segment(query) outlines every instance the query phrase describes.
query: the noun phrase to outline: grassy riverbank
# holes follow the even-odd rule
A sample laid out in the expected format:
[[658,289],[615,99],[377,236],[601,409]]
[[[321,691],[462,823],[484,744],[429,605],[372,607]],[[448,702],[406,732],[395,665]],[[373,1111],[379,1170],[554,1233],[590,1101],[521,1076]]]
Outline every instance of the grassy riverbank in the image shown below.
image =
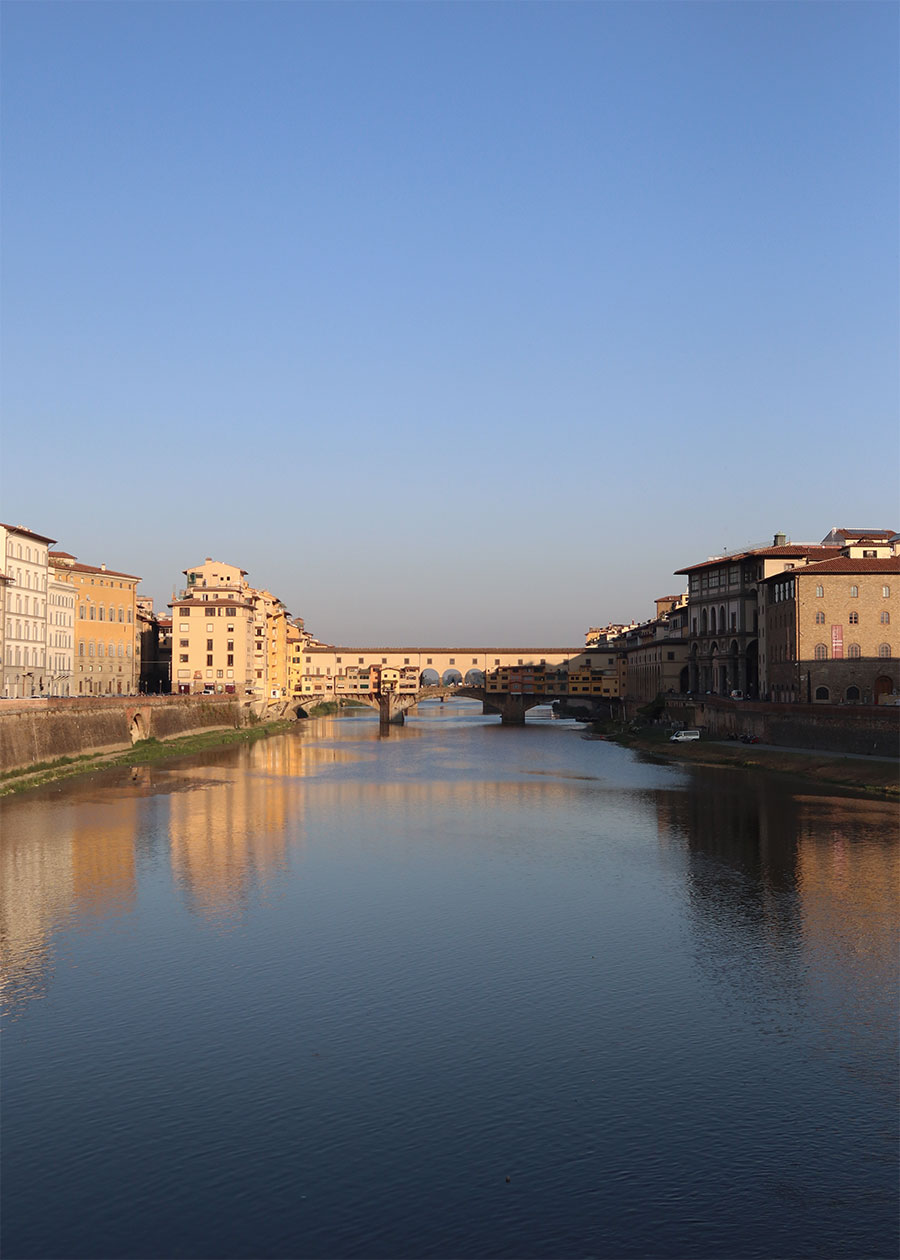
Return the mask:
[[126,750],[66,757],[5,772],[0,777],[0,796],[26,791],[50,782],[117,766],[132,766],[143,765],[239,743],[248,744],[294,727],[294,721],[278,721],[241,728],[220,728],[196,732],[164,741],[153,739],[141,741]]
[[696,765],[768,770],[786,774],[822,785],[838,787],[867,796],[875,795],[891,799],[900,798],[900,769],[897,761],[852,757],[814,750],[799,752],[739,743],[728,744],[702,740],[690,743],[673,744],[669,742],[669,729],[660,727],[649,727],[633,731],[611,724],[595,724],[595,732],[626,746]]

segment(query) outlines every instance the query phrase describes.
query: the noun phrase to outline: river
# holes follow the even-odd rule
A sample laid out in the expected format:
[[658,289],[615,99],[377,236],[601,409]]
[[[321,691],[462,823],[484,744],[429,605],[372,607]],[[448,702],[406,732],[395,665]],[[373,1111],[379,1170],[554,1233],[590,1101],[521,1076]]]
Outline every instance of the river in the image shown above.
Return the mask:
[[255,744],[60,783],[2,802],[3,1117],[2,1252],[6,1260],[30,1257],[728,1257],[884,1257],[898,1254],[898,825],[895,805],[829,793],[765,772],[689,768],[581,737],[575,723],[541,720],[506,729],[465,701],[427,705],[384,738],[368,710],[312,722]]

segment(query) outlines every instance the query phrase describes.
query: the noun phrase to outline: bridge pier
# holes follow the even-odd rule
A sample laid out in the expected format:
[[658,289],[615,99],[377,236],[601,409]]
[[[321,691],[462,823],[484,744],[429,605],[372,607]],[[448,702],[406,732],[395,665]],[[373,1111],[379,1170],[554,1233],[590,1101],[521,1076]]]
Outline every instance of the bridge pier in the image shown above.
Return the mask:
[[506,695],[498,698],[499,702],[498,707],[501,717],[501,725],[525,726],[526,701],[522,695]]
[[381,731],[386,731],[391,725],[402,726],[405,722],[405,710],[409,706],[409,696],[390,692],[379,696],[379,722]]

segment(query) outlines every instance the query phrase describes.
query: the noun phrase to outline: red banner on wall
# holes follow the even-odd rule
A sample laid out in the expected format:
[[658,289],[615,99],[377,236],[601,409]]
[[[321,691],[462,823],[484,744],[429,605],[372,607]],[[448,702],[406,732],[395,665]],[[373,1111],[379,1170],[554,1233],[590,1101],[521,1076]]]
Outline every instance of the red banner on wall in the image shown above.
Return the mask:
[[832,625],[832,659],[842,659],[844,654],[843,651],[843,630],[842,625]]

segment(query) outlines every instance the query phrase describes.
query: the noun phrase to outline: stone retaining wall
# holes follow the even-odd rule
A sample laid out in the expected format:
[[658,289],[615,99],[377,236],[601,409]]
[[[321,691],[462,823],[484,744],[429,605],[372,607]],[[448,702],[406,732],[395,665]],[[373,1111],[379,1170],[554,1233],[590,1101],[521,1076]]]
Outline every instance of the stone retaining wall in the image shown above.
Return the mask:
[[24,768],[33,764],[86,753],[125,750],[140,739],[156,738],[161,740],[201,730],[239,727],[247,721],[248,706],[233,696],[217,697],[88,697],[67,699],[0,702],[0,771]]
[[897,757],[900,752],[900,709],[893,706],[882,706],[777,704],[727,700],[715,697],[689,700],[679,698],[666,701],[666,717],[689,727],[697,727],[715,738],[726,738],[730,735],[753,734],[763,742],[785,747]]

